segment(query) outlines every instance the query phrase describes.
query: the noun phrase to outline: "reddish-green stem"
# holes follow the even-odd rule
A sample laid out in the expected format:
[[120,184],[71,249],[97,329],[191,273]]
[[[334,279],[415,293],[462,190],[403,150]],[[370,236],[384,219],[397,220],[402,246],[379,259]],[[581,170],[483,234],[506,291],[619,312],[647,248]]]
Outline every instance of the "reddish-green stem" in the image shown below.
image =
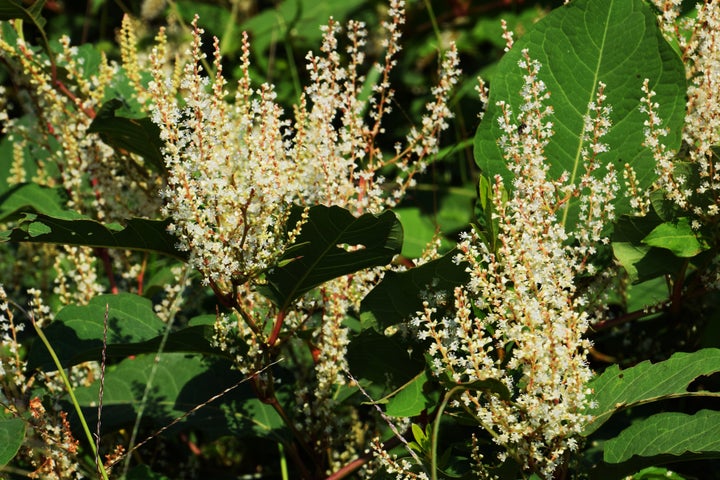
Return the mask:
[[270,347],[274,346],[278,339],[286,314],[285,310],[280,310],[277,315],[270,335],[267,341],[267,345]]

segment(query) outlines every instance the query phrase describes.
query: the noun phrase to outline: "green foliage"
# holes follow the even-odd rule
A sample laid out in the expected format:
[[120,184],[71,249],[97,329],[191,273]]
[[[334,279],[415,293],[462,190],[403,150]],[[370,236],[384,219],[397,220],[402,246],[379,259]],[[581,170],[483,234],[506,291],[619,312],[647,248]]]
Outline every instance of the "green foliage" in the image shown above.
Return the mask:
[[[135,420],[139,406],[143,404],[143,396],[148,395],[144,402],[148,404],[143,415],[145,422],[151,422],[155,430],[165,426],[175,419],[179,418],[200,404],[205,404],[215,394],[243,381],[242,376],[232,370],[228,362],[214,362],[202,356],[179,353],[165,353],[157,357],[153,353],[126,358],[106,371],[103,400],[104,408],[102,422],[110,429],[121,428]],[[267,422],[255,406],[256,399],[249,398],[251,393],[246,389],[233,391],[225,396],[222,402],[209,403],[188,418],[183,417],[184,428],[196,428],[209,438],[217,438],[231,433],[230,428],[243,419],[266,429]],[[86,410],[85,415],[91,423],[97,421],[97,401],[99,384],[88,387],[77,388],[75,392],[80,405]],[[278,418],[274,424],[278,427],[282,421]]]
[[612,245],[615,256],[628,274],[630,280],[640,282],[654,278],[661,275],[676,272],[680,267],[682,262],[679,258],[668,257],[667,252],[660,248],[663,244],[653,246],[644,240],[661,224],[660,218],[652,213],[643,217],[636,217],[624,216],[617,222],[615,231],[612,238]]
[[[92,299],[88,305],[80,306],[68,306],[59,311],[54,322],[45,329],[45,334],[52,345],[62,365],[67,367],[99,358],[103,349],[108,358],[124,358],[139,354],[158,352],[165,324],[156,316],[148,299],[131,294],[122,293],[115,295],[101,295]],[[212,326],[191,321],[189,326],[170,333],[164,344],[164,352],[176,352],[199,353],[207,355],[219,355],[218,349],[211,348]],[[43,346],[35,343],[28,356],[28,369],[40,368],[46,371],[53,371],[55,367]],[[106,336],[105,329],[106,322],[108,331]]]
[[165,167],[162,152],[163,144],[160,138],[160,129],[148,118],[126,118],[115,114],[124,105],[120,99],[111,99],[103,105],[88,129],[88,133],[98,133],[103,141],[117,150],[124,150],[138,155],[145,159],[157,173],[164,173]]
[[[348,347],[347,357],[351,372],[359,379],[375,387],[370,390],[374,398],[380,399],[386,396],[392,396],[407,388],[422,389],[422,385],[415,384],[416,380],[422,384],[424,365],[422,358],[417,351],[409,350],[409,345],[397,336],[389,337],[371,330],[366,330],[352,339]],[[406,398],[401,399],[401,403],[395,406],[399,408],[416,408],[415,402],[424,402],[423,397],[412,400],[414,406],[409,406],[404,403],[410,400]],[[398,351],[403,351],[405,355],[399,356]]]
[[[283,310],[287,309],[293,300],[326,281],[370,267],[389,263],[394,255],[400,252],[402,241],[402,227],[393,212],[386,212],[380,215],[366,214],[356,218],[348,211],[338,207],[315,206],[311,208],[294,245],[287,250],[278,261],[278,266],[269,270],[266,276],[267,284],[261,291]],[[295,225],[297,216],[289,220],[288,225]]]
[[185,258],[185,253],[177,250],[173,238],[166,232],[170,221],[164,220],[129,219],[124,227],[115,223],[109,224],[103,224],[94,220],[84,219],[68,220],[45,215],[27,213],[18,222],[18,226],[10,230],[0,233],[0,242],[24,242],[45,243],[106,248],[122,248],[150,252],[158,252],[180,259]]
[[[475,137],[475,158],[487,176],[501,174],[509,187],[511,180],[496,140],[501,136],[497,120],[501,114],[497,101],[506,101],[517,114],[521,100],[518,94],[524,80],[518,65],[522,49],[528,49],[530,56],[543,64],[540,75],[551,94],[553,135],[546,149],[547,158],[551,159],[550,172],[553,177],[559,177],[562,172],[569,172],[571,183],[577,183],[582,172],[581,151],[585,147],[582,133],[584,116],[590,114],[586,106],[595,99],[599,81],[606,83],[607,103],[612,105],[611,128],[602,140],[611,146],[601,159],[621,170],[626,162],[635,168],[641,186],[648,187],[655,180],[654,163],[649,151],[644,147],[643,116],[639,109],[643,79],[650,78],[650,88],[656,91],[661,115],[670,133],[666,141],[670,149],[679,147],[684,111],[685,74],[682,63],[658,30],[653,12],[642,0],[580,0],[556,9],[541,20],[517,42],[498,64],[493,80],[487,111]],[[564,225],[574,225],[577,214],[571,200],[559,215]],[[627,197],[621,196],[616,207],[619,212],[628,212]]]
[[464,284],[468,278],[467,273],[453,261],[457,251],[451,251],[442,257],[415,268],[402,272],[388,272],[379,285],[368,294],[362,302],[361,311],[361,317],[364,328],[374,328],[383,331],[388,327],[396,325],[407,320],[422,309],[423,301],[434,295],[450,298],[455,287]]
[[24,442],[26,424],[22,419],[14,418],[2,418],[0,421],[0,467],[7,465],[13,459]]
[[675,455],[680,456],[686,453],[700,454],[694,458],[718,458],[720,449],[720,441],[714,433],[720,420],[720,412],[713,410],[702,410],[692,415],[676,412],[660,413],[638,421],[626,429],[617,436],[605,443],[604,458],[607,463],[618,463],[628,460],[634,455],[649,457],[664,455]]
[[653,229],[642,241],[644,243],[652,247],[666,248],[672,252],[676,257],[685,258],[691,258],[710,248],[706,241],[697,234],[691,227],[689,218],[678,218],[675,222],[664,222]]
[[[30,214],[30,212],[45,215],[63,220],[76,220],[84,217],[80,214],[64,207],[67,197],[61,188],[48,188],[32,183],[16,185],[0,196],[0,219],[6,221],[12,216],[18,216],[24,213]],[[3,231],[4,236],[9,235]]]
[[588,435],[596,430],[616,412],[633,406],[670,398],[689,396],[717,396],[717,393],[701,391],[687,391],[692,381],[701,376],[709,376],[720,371],[720,349],[704,349],[693,353],[676,353],[668,360],[653,364],[647,361],[621,371],[617,365],[613,365],[592,381],[590,385],[593,390],[593,399],[597,404],[588,412],[593,416],[584,433]]
[[682,480],[685,478],[665,468],[651,467],[644,469],[636,474],[632,475],[632,480],[662,480],[666,479],[677,480]]
[[[431,479],[473,478],[478,469],[507,478],[551,478],[536,464],[521,462],[522,452],[500,438],[499,420],[479,415],[475,403],[517,406],[517,387],[532,381],[531,374],[508,365],[519,347],[503,339],[502,325],[485,321],[491,308],[514,309],[517,305],[486,305],[483,299],[467,296],[468,338],[488,337],[490,343],[451,350],[444,360],[459,371],[445,372],[433,352],[462,341],[459,335],[433,337],[418,326],[418,316],[433,308],[433,328],[458,328],[456,288],[477,293],[477,278],[498,250],[501,206],[514,196],[512,176],[499,149],[501,100],[520,112],[524,71],[517,66],[524,48],[543,65],[538,77],[549,89],[554,133],[544,152],[552,179],[566,172],[574,185],[582,175],[583,123],[602,81],[613,113],[600,164],[635,168],[640,189],[649,189],[645,212],[631,208],[632,192],[624,186],[615,206],[618,217],[605,226],[610,245],[588,257],[601,270],[573,279],[577,302],[573,307],[598,317],[587,334],[594,343],[588,359],[596,375],[588,383],[587,425],[556,461],[555,478],[693,478],[718,466],[720,348],[716,347],[719,321],[717,294],[720,235],[714,213],[716,191],[704,192],[701,168],[689,160],[682,134],[686,119],[686,70],[679,44],[664,39],[653,5],[641,0],[576,0],[550,10],[457,2],[410,2],[408,60],[400,60],[400,85],[388,108],[413,95],[412,106],[392,112],[386,144],[366,148],[363,155],[392,154],[395,140],[408,134],[397,118],[416,115],[424,106],[437,50],[454,36],[471,70],[485,70],[491,79],[489,103],[473,139],[468,131],[477,113],[467,98],[474,82],[463,81],[453,105],[455,138],[447,139],[396,209],[371,214],[344,206],[296,206],[283,228],[293,241],[256,277],[222,283],[177,273],[193,253],[179,250],[171,219],[162,213],[110,223],[67,206],[76,187],[90,203],[102,203],[92,175],[117,172],[120,178],[161,190],[169,186],[165,141],[126,65],[97,98],[91,99],[94,75],[105,60],[99,37],[77,49],[84,76],[58,60],[61,43],[48,39],[46,19],[70,29],[70,13],[53,15],[47,2],[0,1],[1,39],[12,45],[28,31],[40,38],[32,64],[47,75],[65,113],[92,148],[112,150],[116,164],[87,166],[82,187],[64,185],[64,174],[76,164],[59,154],[76,140],[58,135],[37,94],[27,94],[33,78],[4,46],[0,53],[13,81],[1,77],[17,110],[8,110],[16,131],[44,134],[37,144],[15,133],[2,138],[3,175],[20,166],[29,182],[11,183],[0,194],[0,271],[5,290],[21,300],[0,304],[3,337],[0,352],[0,477],[37,467],[33,454],[53,456],[61,450],[28,449],[41,440],[45,419],[61,432],[60,410],[70,412],[74,396],[82,409],[68,419],[77,439],[80,423],[99,425],[102,455],[119,442],[131,447],[132,468],[115,467],[118,478],[178,478],[197,468],[199,478],[241,477],[256,474],[286,478],[350,478],[369,459],[370,437],[378,436],[407,472],[426,472]],[[172,49],[185,44],[188,24],[197,12],[210,33],[218,35],[227,77],[242,77],[240,30],[252,35],[252,78],[273,81],[281,102],[292,102],[305,80],[304,54],[323,38],[319,25],[358,16],[370,21],[370,31],[381,29],[375,2],[286,0],[259,12],[238,12],[240,2],[171,2],[167,10],[180,25],[168,37]],[[670,198],[647,140],[641,87],[645,77],[654,92],[675,179],[686,179],[692,205],[684,208]],[[459,361],[485,348],[494,367],[509,371],[507,383],[491,377],[460,381],[473,365]],[[463,260],[457,233],[475,231],[486,246],[473,266]],[[112,292],[83,300],[63,295],[65,277]],[[75,461],[86,478],[97,475],[92,440],[82,439]],[[497,11],[520,36],[500,60],[501,27],[484,9]],[[569,197],[556,213],[567,232],[577,226],[579,198]],[[406,173],[386,164],[376,192],[407,181]],[[383,73],[369,68],[356,79],[365,100]],[[86,271],[65,256],[67,247],[80,247],[96,261]],[[146,448],[181,450],[176,466],[143,454]],[[41,278],[50,311],[36,304],[35,284],[14,279]],[[524,293],[518,280],[505,278],[503,287],[522,301]],[[444,254],[427,261],[421,257],[436,237]],[[493,176],[502,176],[506,191],[493,192]],[[107,13],[115,6],[99,1],[92,8]],[[69,371],[68,388],[53,377]],[[352,280],[366,275],[373,279],[359,287]],[[368,55],[382,59],[378,41]],[[57,366],[41,336],[48,341],[62,369]],[[18,325],[43,324],[37,333]],[[51,413],[39,415],[35,398]],[[139,82],[146,85],[151,75],[142,70]],[[713,145],[709,159],[717,160],[719,145]],[[143,45],[151,34],[138,27]],[[219,65],[203,64],[213,77]],[[365,156],[349,174],[359,175]],[[120,59],[119,51],[110,47],[109,57]],[[29,271],[39,262],[49,271]],[[543,290],[540,281],[529,294]]]

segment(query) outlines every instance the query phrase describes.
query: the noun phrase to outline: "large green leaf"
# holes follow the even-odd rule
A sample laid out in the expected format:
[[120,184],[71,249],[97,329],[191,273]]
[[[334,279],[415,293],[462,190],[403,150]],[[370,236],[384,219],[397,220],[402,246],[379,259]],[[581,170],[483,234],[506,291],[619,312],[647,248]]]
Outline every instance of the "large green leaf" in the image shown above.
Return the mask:
[[[571,182],[576,183],[583,172],[581,153],[583,146],[583,117],[589,113],[588,104],[595,99],[599,80],[606,84],[607,104],[612,107],[611,121],[613,125],[602,141],[609,145],[609,151],[599,158],[620,168],[627,162],[635,168],[641,186],[648,186],[655,178],[653,159],[649,151],[642,146],[645,115],[639,111],[642,81],[648,77],[650,86],[657,94],[654,99],[660,106],[657,111],[670,133],[665,139],[670,149],[679,147],[685,109],[685,76],[683,64],[659,31],[655,13],[641,0],[576,0],[554,10],[528,31],[500,61],[492,83],[488,109],[475,137],[475,159],[488,177],[501,173],[507,186],[511,185],[510,175],[497,142],[501,135],[497,119],[501,114],[497,101],[506,101],[516,113],[520,111],[523,72],[518,66],[522,49],[528,49],[530,57],[539,61],[543,65],[538,77],[547,85],[554,112],[549,119],[553,124],[554,134],[544,152],[550,165],[550,175],[557,179],[564,170],[569,173]],[[560,217],[562,223],[571,225],[576,213],[577,201],[568,202]],[[620,213],[629,209],[625,195],[620,195],[616,206]]]
[[634,406],[660,400],[685,396],[718,396],[719,394],[711,392],[696,392],[688,391],[688,387],[697,377],[714,374],[720,370],[720,349],[705,349],[692,353],[677,352],[667,360],[653,364],[647,361],[621,371],[616,364],[610,367],[589,383],[593,391],[591,398],[594,406],[587,412],[594,417],[582,433],[589,436],[608,420],[612,415],[620,410]]
[[7,419],[0,419],[0,468],[10,462],[16,455],[24,440],[25,434],[25,421],[18,418],[9,418]]
[[80,213],[66,209],[67,196],[62,188],[53,188],[45,187],[32,183],[24,183],[13,187],[0,196],[0,221],[4,221],[11,217],[20,215],[24,212],[32,212],[42,214],[59,219],[72,220],[84,218]]
[[285,425],[282,419],[277,412],[271,405],[264,403],[257,398],[249,398],[239,404],[239,408],[229,409],[225,412],[228,419],[229,427],[234,434],[243,437],[249,436],[266,437],[272,437],[281,440],[288,436],[283,432]]
[[[391,337],[379,333],[373,330],[367,330],[352,338],[348,347],[347,357],[351,373],[362,383],[372,386],[368,390],[373,396],[373,400],[377,401],[412,385],[412,381],[420,378],[419,383],[412,386],[413,389],[421,388],[424,381],[419,375],[425,370],[425,363],[422,357],[422,348],[418,345],[411,344],[403,340],[399,334]],[[405,398],[400,401],[399,408],[417,408],[417,403],[411,399]],[[417,401],[425,401],[418,397]]]
[[[155,314],[150,300],[133,294],[123,293],[115,295],[101,295],[94,298],[85,306],[68,306],[59,311],[54,321],[43,330],[45,334],[60,360],[63,366],[70,366],[90,359],[99,360],[104,335],[106,310],[108,319],[107,338],[108,345],[125,344],[148,341],[162,334],[165,325]],[[36,342],[31,349],[28,361],[28,368],[33,369],[41,366],[46,369],[55,369],[43,343]]]
[[98,133],[103,141],[114,148],[127,151],[141,156],[153,167],[155,171],[162,172],[166,170],[163,158],[162,151],[164,144],[160,137],[160,129],[148,118],[129,118],[116,116],[116,111],[125,105],[118,99],[112,99],[102,105],[87,131],[91,133]]
[[430,376],[425,369],[410,381],[381,401],[387,400],[387,404],[385,408],[385,412],[388,416],[395,417],[413,417],[418,415],[431,405],[431,401],[424,392],[425,386],[430,380]]
[[382,331],[388,327],[407,320],[423,309],[423,301],[432,296],[452,297],[454,288],[467,282],[469,277],[465,270],[464,264],[457,265],[453,259],[457,254],[457,250],[453,250],[441,258],[403,272],[388,272],[380,283],[366,296],[361,305],[361,317],[364,328],[375,328]]
[[13,228],[0,232],[0,242],[27,242],[125,249],[157,252],[182,260],[187,259],[187,253],[179,251],[176,247],[176,239],[166,231],[171,220],[153,220],[137,218],[129,219],[124,226],[117,224],[103,224],[66,208],[67,197],[61,189],[45,187],[30,183],[15,186],[0,196],[0,221],[15,220]]
[[[69,366],[88,361],[99,360],[102,354],[105,304],[108,304],[108,335],[105,354],[108,359],[123,358],[141,354],[158,352],[164,336],[161,332],[165,327],[155,315],[148,300],[131,294],[97,296],[88,306],[76,307],[67,307],[60,311],[55,321],[45,329],[45,333],[63,365]],[[168,334],[164,341],[163,352],[167,353],[178,352],[202,354],[207,356],[226,357],[224,353],[213,345],[214,327],[214,316],[208,315],[192,319],[188,326]],[[56,366],[43,346],[38,343],[32,347],[29,362],[29,368],[41,368],[46,371],[54,370]]]
[[720,412],[712,410],[702,410],[694,414],[688,414],[676,412],[666,412],[654,415],[642,420],[636,421],[617,436],[604,443],[604,461],[611,463],[619,463],[628,460],[633,456],[651,457],[668,454],[673,455],[681,455],[688,453],[700,454],[705,458],[720,458]]
[[398,217],[403,227],[403,232],[412,232],[412,235],[405,235],[402,250],[402,255],[409,258],[417,258],[421,256],[428,246],[434,239],[437,232],[437,228],[430,217],[423,214],[421,210],[415,206],[411,208],[400,208],[392,210]]
[[166,231],[171,220],[152,220],[137,218],[129,219],[124,226],[117,224],[103,224],[94,220],[82,219],[71,220],[40,214],[26,213],[14,228],[0,233],[0,242],[26,242],[43,243],[147,251],[152,251],[183,260],[187,258],[187,253],[180,251],[175,247],[176,239]]
[[[209,361],[204,356],[175,353],[162,353],[155,368],[156,354],[140,355],[126,359],[107,370],[104,383],[102,425],[108,429],[123,427],[134,421],[153,368],[157,370],[151,384],[144,419],[152,423],[156,428],[165,426],[194,408],[243,380],[239,372],[232,369],[229,361]],[[183,421],[183,425],[192,425],[210,438],[229,434],[227,416],[223,404],[230,405],[236,402],[243,403],[254,398],[251,389],[244,386],[226,394],[217,400],[205,406]],[[77,388],[75,392],[78,401],[84,409],[88,422],[94,424],[97,419],[97,404],[99,392],[99,381],[88,387]],[[248,410],[238,406],[243,411]]]
[[[267,285],[260,290],[282,309],[286,309],[293,300],[326,281],[367,268],[387,264],[401,251],[403,237],[401,224],[393,213],[388,211],[378,215],[366,214],[355,218],[350,212],[339,207],[318,206],[310,208],[308,217],[294,245],[288,249],[275,267],[266,274]],[[295,221],[291,219],[289,224],[293,225]]]

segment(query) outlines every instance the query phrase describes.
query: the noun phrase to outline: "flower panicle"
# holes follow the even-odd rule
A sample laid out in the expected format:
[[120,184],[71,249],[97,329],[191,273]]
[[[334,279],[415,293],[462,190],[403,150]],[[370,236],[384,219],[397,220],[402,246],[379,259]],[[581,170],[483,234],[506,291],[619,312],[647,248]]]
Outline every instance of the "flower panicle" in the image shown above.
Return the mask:
[[[601,208],[611,203],[617,190],[617,178],[611,166],[601,173],[601,157],[608,148],[601,140],[610,128],[610,107],[606,102],[603,83],[598,84],[596,97],[588,106],[584,129],[582,159],[584,170],[573,183],[567,173],[555,179],[550,177],[545,148],[553,133],[552,108],[548,104],[550,94],[539,76],[541,65],[524,50],[518,66],[525,72],[521,93],[522,103],[516,114],[508,103],[499,103],[501,114],[498,121],[503,134],[498,142],[512,176],[513,195],[507,198],[503,178],[497,175],[492,182],[492,202],[498,225],[497,249],[491,251],[475,230],[464,234],[458,244],[457,262],[465,265],[470,278],[467,284],[455,289],[453,309],[442,307],[427,302],[411,323],[420,339],[427,342],[434,372],[460,384],[480,380],[495,379],[508,389],[510,401],[490,392],[465,391],[455,404],[472,410],[483,428],[489,432],[505,454],[513,457],[525,467],[541,473],[549,478],[570,452],[578,448],[578,438],[587,420],[587,384],[593,374],[585,361],[590,344],[584,337],[589,325],[586,294],[578,289],[574,278],[586,271],[596,243],[605,241],[602,228],[612,217],[612,210]],[[565,231],[559,208],[575,196],[581,211],[577,228]]]

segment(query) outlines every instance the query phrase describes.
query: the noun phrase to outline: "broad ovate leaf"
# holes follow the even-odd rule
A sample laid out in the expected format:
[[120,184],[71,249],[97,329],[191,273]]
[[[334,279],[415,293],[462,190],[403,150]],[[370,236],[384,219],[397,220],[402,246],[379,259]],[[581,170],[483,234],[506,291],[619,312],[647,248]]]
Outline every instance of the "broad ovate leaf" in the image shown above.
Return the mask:
[[[568,171],[570,182],[576,184],[584,171],[581,152],[587,146],[583,138],[583,118],[590,113],[589,104],[595,100],[599,82],[605,83],[606,104],[611,106],[611,127],[602,142],[608,145],[610,151],[600,154],[600,162],[610,163],[620,170],[627,163],[635,169],[640,187],[649,186],[656,177],[651,152],[643,146],[646,115],[640,111],[643,80],[649,78],[649,88],[656,92],[654,99],[659,105],[657,113],[670,133],[664,139],[669,149],[679,148],[685,109],[684,93],[686,86],[684,67],[678,55],[664,39],[658,27],[655,13],[643,0],[576,0],[552,11],[525,34],[501,60],[492,79],[488,109],[475,137],[475,159],[486,176],[502,175],[506,186],[511,186],[511,176],[497,142],[502,134],[498,122],[501,112],[496,102],[505,101],[516,114],[521,108],[522,100],[523,71],[517,66],[525,48],[530,57],[543,64],[538,77],[547,87],[554,112],[548,119],[553,125],[554,134],[545,150],[551,176],[555,178]],[[564,205],[559,217],[564,224],[572,226],[578,215],[576,198]],[[615,207],[620,214],[630,209],[627,196],[620,194]],[[601,176],[604,169],[597,169]]]

